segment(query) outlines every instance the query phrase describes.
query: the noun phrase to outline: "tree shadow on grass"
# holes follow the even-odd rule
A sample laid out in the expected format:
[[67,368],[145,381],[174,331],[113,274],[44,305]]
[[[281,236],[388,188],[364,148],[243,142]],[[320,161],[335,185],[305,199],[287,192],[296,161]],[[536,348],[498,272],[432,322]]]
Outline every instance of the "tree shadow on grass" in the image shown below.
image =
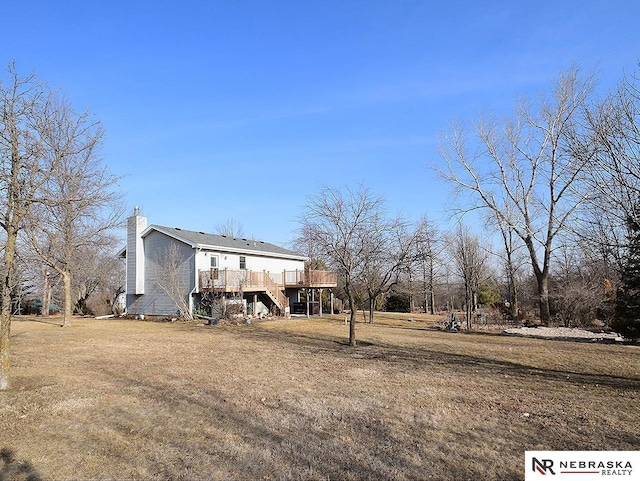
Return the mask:
[[[336,430],[328,432],[323,424],[326,420],[318,422],[317,412],[283,400],[273,403],[260,401],[255,393],[247,392],[246,397],[255,398],[256,409],[249,403],[246,407],[240,406],[236,399],[230,399],[213,386],[189,386],[185,389],[169,383],[159,385],[146,382],[142,379],[115,372],[110,372],[125,391],[148,400],[148,410],[154,410],[158,420],[165,420],[160,429],[144,429],[143,434],[149,443],[156,446],[155,452],[171,453],[170,457],[150,461],[159,476],[168,479],[195,479],[210,475],[212,466],[225,466],[221,479],[394,479],[400,473],[411,473],[408,478],[418,479],[425,473],[423,463],[416,459],[393,452],[402,444],[387,426],[356,416],[336,421]],[[123,411],[116,417],[119,431],[126,433],[135,432],[136,414]],[[217,429],[193,433],[197,420],[200,420]]]
[[433,365],[450,366],[460,371],[471,370],[493,375],[506,375],[532,379],[534,378],[581,385],[596,385],[605,386],[625,391],[640,391],[640,376],[634,377],[545,368],[514,362],[479,356],[446,352],[425,346],[404,347],[380,342],[369,342],[359,341],[357,347],[353,348],[343,339],[325,338],[308,334],[288,333],[277,333],[273,331],[262,331],[255,334],[275,337],[279,340],[304,348],[320,351],[331,351],[356,358],[406,364],[414,368],[428,368]]
[[52,321],[54,320],[49,320],[45,317],[40,318],[36,317],[29,317],[23,318],[17,317],[13,317],[11,322],[32,322],[37,323],[46,324],[58,327],[63,327],[63,323],[57,322]]
[[42,478],[30,462],[27,461],[17,460],[12,450],[7,447],[0,449],[0,481],[40,481]]
[[[101,446],[112,442],[107,427],[123,437],[125,449],[112,448],[108,455],[122,459],[121,464],[146,465],[147,477],[167,479],[424,479],[431,475],[436,479],[519,479],[521,465],[506,466],[514,458],[507,455],[503,471],[486,472],[487,460],[482,456],[489,450],[475,449],[465,453],[464,459],[456,464],[454,450],[468,442],[469,432],[464,425],[435,429],[444,439],[427,440],[432,426],[419,418],[407,434],[381,422],[376,411],[361,411],[336,399],[321,400],[313,395],[274,394],[280,399],[262,399],[259,385],[239,384],[236,392],[231,384],[222,389],[215,384],[215,376],[207,377],[208,381],[197,383],[174,374],[169,364],[163,377],[147,372],[145,367],[123,364],[120,369],[115,367],[100,370],[101,374],[111,379],[124,397],[135,398],[135,402],[120,401],[117,396],[104,408],[109,414],[96,420],[103,427],[92,431],[87,441],[90,445]],[[289,346],[303,356],[307,351],[317,355],[394,364],[393,371],[428,370],[433,367],[450,366],[472,376],[516,376],[528,381],[536,378],[574,384],[601,384],[622,390],[637,389],[638,379],[634,377],[617,377],[549,369],[539,369],[522,363],[503,361],[481,356],[443,352],[434,347],[404,347],[376,342],[360,342],[359,347],[350,348],[342,337],[261,330],[239,332],[243,337],[278,346]],[[501,446],[487,441],[503,433],[495,427],[482,425],[476,432],[478,445]],[[511,439],[521,439],[521,449],[543,439],[531,427],[532,436],[504,434]],[[568,442],[565,447],[577,449],[583,446]],[[133,476],[127,473],[116,473],[116,477]],[[550,433],[543,441],[555,440]]]

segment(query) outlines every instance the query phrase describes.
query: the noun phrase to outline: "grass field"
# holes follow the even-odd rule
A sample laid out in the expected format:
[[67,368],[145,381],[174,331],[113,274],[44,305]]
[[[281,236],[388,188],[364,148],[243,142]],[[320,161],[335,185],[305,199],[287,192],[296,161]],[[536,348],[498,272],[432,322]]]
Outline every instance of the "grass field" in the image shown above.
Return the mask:
[[[43,479],[141,479],[356,480],[360,479],[507,480],[524,479],[524,450],[640,450],[640,347],[549,341],[485,334],[447,333],[431,329],[429,320],[408,321],[387,316],[373,324],[357,324],[358,348],[347,347],[348,328],[340,318],[278,320],[233,327],[123,320],[75,319],[71,328],[62,329],[57,319],[15,318],[12,327],[13,359],[11,390],[0,393],[0,448],[10,449],[18,460],[28,461]],[[10,469],[0,463],[0,477]]]

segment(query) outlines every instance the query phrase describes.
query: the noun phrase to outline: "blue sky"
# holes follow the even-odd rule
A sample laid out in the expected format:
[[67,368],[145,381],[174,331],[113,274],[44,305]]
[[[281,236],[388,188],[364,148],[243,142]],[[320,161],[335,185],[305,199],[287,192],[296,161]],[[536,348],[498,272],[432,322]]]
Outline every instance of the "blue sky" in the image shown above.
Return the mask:
[[24,1],[3,3],[0,36],[0,65],[15,60],[21,73],[36,72],[41,79],[65,92],[77,109],[89,108],[102,120],[108,135],[101,154],[113,172],[124,176],[121,183],[129,209],[138,204],[151,223],[208,231],[229,217],[241,222],[247,235],[281,245],[292,238],[306,198],[325,185],[335,187],[364,185],[387,200],[390,209],[415,220],[424,214],[446,225],[446,206],[453,202],[448,189],[427,166],[439,161],[438,138],[452,119],[474,119],[481,110],[508,114],[517,95],[534,95],[548,88],[560,72],[575,63],[586,71],[596,68],[602,93],[614,86],[624,71],[633,72],[640,57],[640,36],[637,29],[640,7],[637,1],[446,1],[277,1],[43,1]]

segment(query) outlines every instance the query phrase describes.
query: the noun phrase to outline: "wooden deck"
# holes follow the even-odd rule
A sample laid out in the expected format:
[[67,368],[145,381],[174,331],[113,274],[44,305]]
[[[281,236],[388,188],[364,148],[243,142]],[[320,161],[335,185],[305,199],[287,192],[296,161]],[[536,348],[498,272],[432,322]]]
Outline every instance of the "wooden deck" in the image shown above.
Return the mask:
[[198,271],[198,285],[200,292],[245,293],[263,293],[269,296],[274,303],[281,309],[289,306],[289,300],[283,291],[287,288],[296,288],[300,289],[311,288],[337,288],[337,276],[336,272],[311,270],[303,271],[284,271],[280,273],[270,273],[266,271],[235,270],[225,269],[210,269]]
[[283,287],[288,288],[333,288],[337,287],[337,274],[334,272],[317,270],[299,271],[284,271],[283,276]]
[[263,287],[268,287],[280,290],[287,288],[337,288],[337,276],[336,272],[314,270],[302,271],[285,271],[277,273],[272,273],[265,271],[235,270],[223,269],[199,270],[199,287],[201,291],[213,290],[221,292],[236,292],[240,290],[249,292],[259,290]]

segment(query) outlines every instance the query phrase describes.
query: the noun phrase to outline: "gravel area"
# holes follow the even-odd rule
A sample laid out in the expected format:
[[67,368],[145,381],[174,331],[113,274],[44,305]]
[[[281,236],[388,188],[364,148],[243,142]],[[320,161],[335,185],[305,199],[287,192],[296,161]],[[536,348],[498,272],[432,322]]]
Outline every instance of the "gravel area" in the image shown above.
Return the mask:
[[541,338],[546,339],[553,339],[594,342],[599,341],[618,342],[622,342],[623,338],[618,334],[614,333],[594,332],[581,329],[573,328],[557,327],[553,328],[549,327],[524,327],[520,328],[511,328],[504,331],[506,335]]

